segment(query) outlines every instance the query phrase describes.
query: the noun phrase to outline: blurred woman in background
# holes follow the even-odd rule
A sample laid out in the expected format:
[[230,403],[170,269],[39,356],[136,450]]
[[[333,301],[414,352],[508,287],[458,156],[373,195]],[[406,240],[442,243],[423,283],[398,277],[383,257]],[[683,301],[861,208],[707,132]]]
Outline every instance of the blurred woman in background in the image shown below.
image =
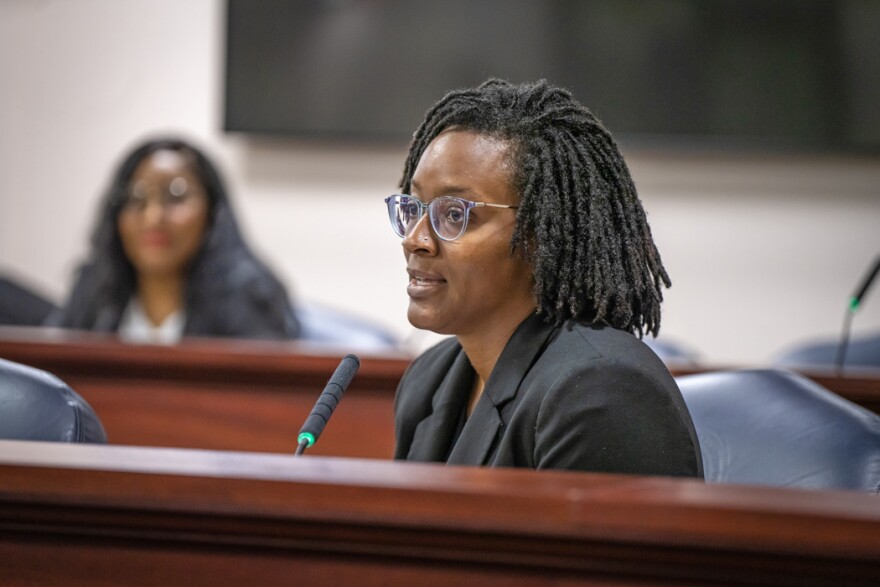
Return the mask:
[[81,268],[66,305],[47,319],[47,325],[116,333],[129,342],[173,343],[185,336],[239,337],[261,339],[287,339],[297,337],[299,327],[284,287],[271,271],[256,258],[244,241],[235,220],[221,179],[215,167],[199,149],[179,139],[150,140],[134,149],[118,166],[98,215],[89,259]]

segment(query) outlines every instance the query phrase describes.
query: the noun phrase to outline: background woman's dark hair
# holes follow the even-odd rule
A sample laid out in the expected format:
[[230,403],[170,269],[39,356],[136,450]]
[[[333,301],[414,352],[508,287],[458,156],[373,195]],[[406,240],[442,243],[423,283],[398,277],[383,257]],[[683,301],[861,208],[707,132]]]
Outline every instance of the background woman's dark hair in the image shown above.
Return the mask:
[[[209,201],[209,218],[202,244],[191,263],[185,302],[187,314],[185,334],[213,336],[243,336],[259,338],[290,338],[297,334],[298,326],[283,286],[275,277],[252,253],[244,241],[234,218],[220,174],[208,158],[192,144],[176,138],[164,138],[145,142],[133,149],[115,169],[107,192],[100,207],[91,240],[92,250],[88,262],[83,266],[68,303],[59,316],[49,322],[64,327],[115,332],[126,306],[136,289],[136,271],[125,254],[118,230],[118,217],[127,198],[130,181],[140,163],[155,152],[168,150],[183,154],[190,163],[192,171],[200,180]],[[243,301],[252,302],[250,309]]]
[[510,142],[514,175],[512,181],[521,198],[511,245],[512,254],[522,254],[533,266],[538,311],[550,322],[561,323],[570,319],[605,323],[633,333],[659,332],[662,287],[672,285],[660,258],[628,168],[612,136],[588,109],[577,102],[569,92],[543,81],[518,85],[492,78],[476,88],[450,92],[427,112],[425,119],[414,134],[400,186],[404,193],[410,193],[412,176],[427,145],[443,131],[452,127],[469,130]]
[[[103,301],[94,308],[98,312],[113,308],[112,315],[121,314],[136,288],[136,271],[124,252],[118,229],[118,217],[127,198],[131,180],[138,166],[153,153],[166,150],[180,153],[190,160],[192,170],[202,182],[209,204],[207,234],[213,229],[217,204],[226,201],[225,188],[215,168],[198,149],[178,139],[160,139],[149,141],[138,146],[125,157],[113,173],[109,187],[99,211],[98,220],[92,235],[92,263],[94,274],[95,298]],[[205,242],[196,256],[203,256]],[[193,288],[186,289],[188,298]],[[194,258],[193,267],[198,264]],[[101,323],[99,316],[94,317]]]

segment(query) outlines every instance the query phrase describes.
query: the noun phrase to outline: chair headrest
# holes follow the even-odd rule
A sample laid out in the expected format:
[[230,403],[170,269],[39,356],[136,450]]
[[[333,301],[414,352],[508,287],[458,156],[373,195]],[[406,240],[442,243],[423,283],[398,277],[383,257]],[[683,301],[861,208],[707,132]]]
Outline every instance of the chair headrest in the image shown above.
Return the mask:
[[802,375],[779,369],[728,371],[682,376],[676,379],[694,422],[703,457],[706,481],[823,489],[847,489],[880,491],[880,416],[833,393]]
[[0,438],[15,440],[104,443],[108,440],[102,425],[97,415],[87,402],[65,383],[50,373],[24,365],[0,359]]
[[[840,347],[840,342],[836,340],[825,340],[799,344],[790,348],[777,356],[773,361],[776,365],[784,367],[829,367],[837,364]],[[844,366],[850,367],[873,368],[880,368],[880,334],[875,334],[870,336],[855,338],[849,341],[846,347]]]

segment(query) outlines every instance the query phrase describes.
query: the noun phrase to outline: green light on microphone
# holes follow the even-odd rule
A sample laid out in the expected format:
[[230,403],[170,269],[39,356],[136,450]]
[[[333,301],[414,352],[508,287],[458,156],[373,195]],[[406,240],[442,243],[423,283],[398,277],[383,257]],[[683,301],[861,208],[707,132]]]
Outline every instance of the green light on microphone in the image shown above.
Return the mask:
[[855,312],[858,308],[860,303],[859,299],[856,297],[852,297],[849,304],[851,312]]
[[315,439],[312,433],[304,432],[298,435],[298,441],[301,445],[303,442],[307,442],[306,447],[311,447],[315,443]]

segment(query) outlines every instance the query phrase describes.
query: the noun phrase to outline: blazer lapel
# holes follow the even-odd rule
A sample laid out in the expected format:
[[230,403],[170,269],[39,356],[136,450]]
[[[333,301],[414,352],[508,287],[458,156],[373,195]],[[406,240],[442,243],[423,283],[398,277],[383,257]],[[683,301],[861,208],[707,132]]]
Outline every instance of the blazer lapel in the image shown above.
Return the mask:
[[451,465],[486,465],[493,452],[494,447],[503,429],[503,423],[499,411],[485,394],[480,397],[465,425],[447,461]]
[[460,349],[445,377],[432,398],[432,412],[416,426],[407,459],[425,462],[446,461],[453,437],[457,431],[461,415],[468,398],[473,380],[474,372],[465,353]]
[[506,423],[504,419],[504,409],[515,397],[522,381],[546,344],[555,328],[544,321],[534,313],[520,325],[506,345],[493,370],[483,392],[466,423],[448,459],[447,464],[484,465],[489,463],[498,440],[501,436]]

